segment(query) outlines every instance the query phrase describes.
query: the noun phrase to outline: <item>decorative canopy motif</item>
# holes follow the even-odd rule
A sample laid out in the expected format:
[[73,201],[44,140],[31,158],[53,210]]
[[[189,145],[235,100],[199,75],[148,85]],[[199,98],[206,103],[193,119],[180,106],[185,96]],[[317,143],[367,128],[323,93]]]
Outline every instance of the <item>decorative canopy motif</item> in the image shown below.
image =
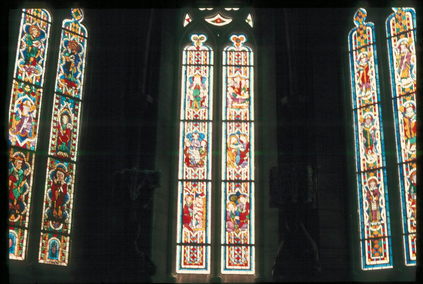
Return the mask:
[[233,21],[232,20],[232,19],[228,17],[225,17],[219,13],[212,17],[206,18],[205,17],[205,21],[206,21],[211,24],[217,26],[223,26],[228,24]]

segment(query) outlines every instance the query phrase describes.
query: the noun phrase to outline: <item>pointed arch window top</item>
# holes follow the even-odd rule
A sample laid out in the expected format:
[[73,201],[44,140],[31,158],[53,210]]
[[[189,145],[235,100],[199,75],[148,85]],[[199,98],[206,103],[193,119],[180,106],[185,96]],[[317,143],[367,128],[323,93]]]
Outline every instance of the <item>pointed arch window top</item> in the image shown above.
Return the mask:
[[395,12],[387,18],[387,22],[391,24],[390,29],[388,29],[388,37],[398,35],[398,34],[412,30],[416,27],[416,23],[415,10],[412,8],[402,8],[394,7],[391,9]]
[[206,18],[205,17],[205,21],[206,21],[211,24],[217,26],[223,26],[229,24],[231,21],[232,23],[232,18],[222,16],[222,15],[218,13],[218,14],[212,17]]
[[359,8],[354,15],[353,20],[355,25],[358,27],[364,24],[367,17],[367,11],[363,8]]
[[84,17],[82,9],[76,8],[72,8],[71,11],[72,18],[67,20],[63,20],[63,28],[68,30],[74,33],[86,38],[88,37],[88,33],[86,28],[82,23]]
[[39,18],[40,19],[44,21],[50,22],[51,24],[51,16],[49,12],[45,9],[23,9],[23,12]]
[[71,14],[73,18],[74,19],[79,22],[83,22],[82,21],[84,17],[82,10],[83,9],[76,8],[72,8],[71,10]]
[[356,27],[351,30],[350,35],[352,47],[350,44],[350,51],[353,49],[359,49],[363,47],[374,43],[375,39],[374,34],[374,24],[370,22],[366,22],[367,15],[367,11],[363,8],[359,8],[355,14],[354,13],[353,21]]

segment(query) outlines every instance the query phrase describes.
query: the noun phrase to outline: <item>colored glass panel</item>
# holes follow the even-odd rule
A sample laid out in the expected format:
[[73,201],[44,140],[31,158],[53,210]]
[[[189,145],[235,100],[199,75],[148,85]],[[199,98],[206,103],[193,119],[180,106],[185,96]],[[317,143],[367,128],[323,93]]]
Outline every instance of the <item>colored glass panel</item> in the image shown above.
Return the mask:
[[[252,120],[254,111],[252,103],[254,94],[253,85],[254,76],[253,67],[253,55],[251,51],[245,47],[238,50],[234,49],[236,48],[228,49],[224,53],[224,61],[227,64],[223,66],[223,82],[226,87],[225,93],[227,98],[223,102],[222,108],[224,120]],[[245,41],[245,37],[241,36],[241,40]]]
[[34,161],[34,154],[29,151],[25,151],[12,147],[9,152],[8,176],[9,190],[9,224],[13,226],[28,228],[28,223],[30,208],[30,204],[32,188],[33,169]]
[[9,229],[8,240],[9,238],[9,258],[11,259],[20,260],[24,260],[25,258],[27,247],[26,249],[27,243],[28,231],[27,229],[23,229],[11,226]]
[[354,119],[355,151],[356,160],[359,222],[361,250],[361,261],[363,270],[382,269],[392,267],[391,239],[387,179],[385,164],[384,140],[380,99],[380,94],[378,72],[378,65],[374,25],[366,22],[367,12],[364,8],[359,8],[352,19],[356,27],[351,30],[348,37],[349,45],[352,100],[352,104]]
[[76,158],[76,154],[79,120],[80,106],[80,102],[71,98],[59,95],[56,94],[54,98],[51,131],[49,154],[57,157],[75,160]]
[[222,264],[225,268],[225,272],[221,272],[223,273],[246,274],[252,274],[248,272],[254,270],[254,262],[251,262],[251,259],[254,259],[254,247],[250,246],[222,246],[222,258],[221,260]]
[[403,220],[404,238],[404,246],[406,259],[406,263],[410,265],[414,264],[416,260],[417,248],[416,240],[417,226],[417,210],[416,206],[417,200],[417,171],[415,161],[410,163],[406,163],[399,166],[400,179],[401,201],[401,206],[403,215],[402,222]]
[[178,188],[178,205],[176,259],[176,273],[200,273],[205,274],[210,273],[210,236],[211,174],[212,109],[213,95],[213,49],[203,44],[208,40],[204,34],[194,34],[190,36],[191,44],[184,48],[182,55],[181,103],[180,126]]
[[39,120],[41,105],[42,89],[13,79],[13,86],[9,114],[9,140],[12,146],[18,146],[30,150],[35,151],[37,147],[37,143]]
[[356,98],[353,103],[353,108],[363,107],[367,105],[376,103],[380,100],[378,87],[379,85],[377,72],[377,68],[375,68],[377,64],[377,58],[374,57],[374,45],[368,45],[362,48],[354,50],[351,54],[354,65],[354,69],[356,70],[354,81],[356,83],[355,86]]
[[415,46],[416,38],[416,14],[414,8],[393,8],[394,13],[388,16],[386,23],[386,27],[390,72],[396,140],[397,152],[397,158],[399,178],[403,228],[405,261],[406,265],[416,265],[416,193],[417,189],[416,164],[416,141],[417,127],[416,112],[417,108],[416,101],[416,91],[417,87],[416,82],[417,67]]
[[360,216],[361,231],[362,249],[363,256],[365,256],[365,268],[374,269],[388,265],[392,266],[390,228],[387,224],[389,219],[389,211],[388,194],[385,189],[386,187],[386,174],[385,169],[379,169],[381,170],[362,172],[358,178],[359,200],[361,200],[360,209],[362,213]]
[[25,259],[27,243],[27,238],[28,234],[30,205],[32,189],[32,183],[34,159],[34,153],[29,151],[25,151],[12,147],[9,152],[8,176],[9,190],[9,211],[8,215],[9,227],[9,259],[21,260]]
[[181,143],[180,147],[181,151],[180,155],[179,176],[180,179],[185,179],[206,180],[210,179],[211,173],[211,122],[181,122],[180,126],[181,132]]
[[213,53],[209,46],[202,45],[207,39],[205,35],[200,34],[191,36],[192,45],[184,49],[183,54],[183,59],[182,74],[183,76],[181,93],[183,94],[181,104],[181,119],[190,120],[199,120],[212,119],[212,103],[213,81],[213,68],[212,64],[213,60]]
[[210,201],[210,194],[211,182],[196,182],[179,182],[178,194],[180,203],[178,205],[179,218],[178,223],[178,230],[179,234],[177,240],[178,244],[184,244],[177,246],[179,261],[179,267],[177,267],[178,272],[185,269],[191,272],[209,270],[208,256],[210,253]]
[[56,232],[54,233],[70,234],[71,215],[74,189],[74,182],[75,164],[71,162],[66,162],[49,157],[48,164],[46,186],[47,190],[45,193],[44,200],[42,226],[42,230]]
[[72,20],[65,20],[63,25],[60,48],[60,55],[58,65],[56,85],[56,92],[60,93],[81,99],[83,83],[83,73],[85,62],[87,38],[85,37],[87,33],[84,26],[75,19]]
[[9,110],[9,157],[8,170],[9,204],[8,222],[9,226],[9,259],[24,260],[26,256],[31,203],[32,183],[38,138],[39,119],[40,117],[46,59],[50,29],[50,15],[45,9],[23,9],[19,31]]
[[227,122],[223,124],[223,148],[225,153],[222,158],[223,165],[222,166],[222,180],[254,180],[254,175],[253,136],[253,122]]
[[247,41],[246,35],[230,35],[231,45],[226,47],[223,52],[222,93],[222,180],[221,189],[222,193],[221,208],[222,212],[221,259],[221,272],[225,274],[254,274],[254,180],[254,110],[254,90],[253,86],[254,80],[254,64],[252,49],[243,44]]
[[68,262],[70,236],[71,230],[74,188],[79,129],[79,123],[82,104],[82,94],[87,43],[87,31],[82,22],[84,12],[80,9],[71,9],[72,19],[63,21],[56,77],[55,91],[51,121],[49,152],[50,157],[47,162],[46,183],[44,197],[39,256],[39,262],[43,263],[66,266]]
[[40,250],[39,261],[40,263],[51,264],[66,266],[68,263],[69,252],[70,238],[59,234],[49,233],[42,233],[40,241]]
[[416,94],[415,93],[399,97],[398,97],[393,100],[394,104],[396,127],[396,134],[398,150],[398,163],[407,162],[416,160],[416,140],[417,132],[416,109],[416,102],[415,98]]
[[356,129],[356,136],[358,141],[356,141],[359,154],[357,157],[357,171],[359,172],[377,168],[383,167],[385,163],[385,156],[383,152],[383,134],[381,126],[382,124],[382,119],[379,106],[376,104],[354,110],[354,116],[356,124],[355,131]]
[[416,92],[416,67],[415,36],[415,31],[410,31],[390,38],[388,42],[388,47],[390,59],[391,75],[391,81],[393,84],[393,96],[399,96],[413,92]]
[[48,46],[48,41],[50,29],[50,15],[46,10],[40,9],[23,9],[22,19],[21,22],[19,36],[14,77],[19,80],[28,83],[41,87],[43,85],[45,64]]

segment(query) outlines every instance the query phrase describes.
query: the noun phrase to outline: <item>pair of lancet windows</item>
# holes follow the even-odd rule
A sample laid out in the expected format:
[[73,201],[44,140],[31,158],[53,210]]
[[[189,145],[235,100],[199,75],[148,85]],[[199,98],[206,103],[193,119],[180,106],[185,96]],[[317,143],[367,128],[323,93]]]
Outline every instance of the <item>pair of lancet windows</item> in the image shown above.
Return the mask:
[[[48,49],[53,19],[46,9],[23,9],[19,31],[9,111],[9,163],[8,167],[9,205],[8,221],[9,225],[9,258],[22,261],[27,258],[29,240],[39,238],[29,231],[31,219],[32,207],[42,208],[41,227],[38,250],[38,262],[64,266],[68,265],[70,248],[73,200],[75,188],[78,140],[88,33],[83,23],[83,13],[81,9],[71,9],[70,18],[62,22],[60,45],[52,48],[59,53],[53,92],[45,93],[46,85],[53,82],[53,78],[45,78],[46,65],[54,66],[49,62]],[[38,147],[40,125],[48,125],[49,121],[42,120],[41,112],[47,111],[41,106],[48,101],[52,102],[52,108],[47,158]],[[44,194],[43,203],[34,204],[31,199],[35,184],[42,184],[38,181],[46,179],[43,189]],[[46,169],[39,168],[39,160],[47,160]]]
[[358,203],[362,270],[384,269],[393,267],[390,203],[400,202],[401,207],[403,246],[405,265],[416,265],[416,79],[416,55],[415,51],[416,33],[416,15],[414,8],[393,8],[394,12],[386,18],[386,38],[390,71],[391,93],[395,131],[400,200],[389,200],[389,191],[396,190],[388,187],[388,179],[391,175],[387,174],[384,139],[382,111],[381,97],[380,86],[375,32],[376,26],[370,22],[366,22],[367,13],[366,9],[361,8],[354,14],[354,23],[356,27],[351,30],[349,37],[350,66],[355,142],[357,187],[358,193]]
[[[211,217],[217,214],[211,210],[214,197],[219,189],[220,203],[212,207],[220,212],[220,220],[213,222],[214,226],[221,226],[220,249],[221,274],[255,274],[254,209],[254,62],[253,51],[249,44],[247,33],[228,33],[227,40],[220,46],[213,48],[209,44],[207,32],[189,33],[189,43],[182,51],[179,149],[176,254],[176,273],[191,273],[210,274],[211,258],[218,258],[213,255],[211,235],[212,227]],[[189,27],[193,20],[204,21],[204,25],[213,25],[217,35],[220,27],[229,25],[233,19],[223,11],[237,11],[239,8],[226,8],[220,12],[214,13],[213,8],[200,8],[204,13],[211,10],[212,14],[196,19],[186,14],[183,23],[183,27]],[[212,171],[212,153],[217,148],[212,141],[217,142],[218,135],[221,141],[220,172]],[[248,15],[245,28],[252,28],[252,17]],[[216,52],[220,52],[221,63],[216,62]],[[221,90],[217,90],[214,82],[220,82]],[[212,129],[219,129],[221,134],[215,135]],[[215,112],[215,101],[221,110]],[[218,120],[213,117],[214,113],[220,113]],[[214,99],[220,95],[220,102]],[[219,179],[219,184],[213,181]]]

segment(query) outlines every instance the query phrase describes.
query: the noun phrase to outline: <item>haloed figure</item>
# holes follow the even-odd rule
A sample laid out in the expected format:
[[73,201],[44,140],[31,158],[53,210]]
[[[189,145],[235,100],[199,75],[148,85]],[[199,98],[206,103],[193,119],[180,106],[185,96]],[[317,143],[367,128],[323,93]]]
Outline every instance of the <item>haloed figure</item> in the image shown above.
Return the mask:
[[20,215],[24,213],[26,209],[26,205],[24,197],[27,193],[29,188],[28,181],[31,170],[29,164],[26,162],[25,157],[22,153],[18,152],[11,157],[11,161],[9,163],[9,174],[8,178],[9,186],[9,221],[16,221],[20,219]]
[[68,157],[70,153],[70,149],[71,135],[72,125],[70,122],[71,119],[68,113],[62,113],[60,117],[60,122],[57,126],[57,153],[62,156],[67,157]]
[[59,164],[50,174],[51,183],[51,187],[48,194],[50,201],[50,205],[48,209],[47,214],[51,223],[52,229],[60,229],[64,223],[68,216],[67,209],[67,202],[70,200],[69,193],[68,194],[70,177],[65,166]]
[[373,177],[368,179],[368,186],[366,192],[367,198],[369,205],[370,214],[369,215],[369,221],[374,224],[379,222],[381,217],[380,210],[380,199],[381,195],[379,189],[377,178]]

